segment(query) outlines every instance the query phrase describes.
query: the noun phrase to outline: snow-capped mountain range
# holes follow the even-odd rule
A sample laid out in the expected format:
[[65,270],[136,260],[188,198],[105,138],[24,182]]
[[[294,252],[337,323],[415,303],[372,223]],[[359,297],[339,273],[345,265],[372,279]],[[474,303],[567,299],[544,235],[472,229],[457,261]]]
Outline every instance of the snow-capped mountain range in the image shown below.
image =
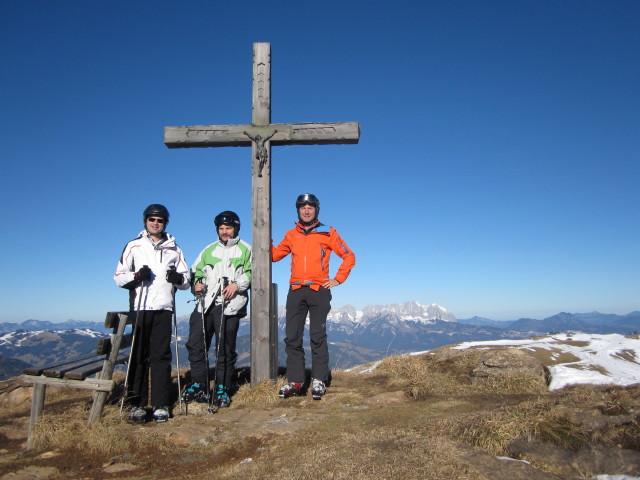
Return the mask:
[[[366,306],[361,310],[357,310],[354,306],[350,305],[332,309],[328,316],[327,321],[329,331],[343,331],[347,333],[352,333],[360,329],[366,328],[383,322],[399,328],[404,328],[413,324],[432,325],[439,321],[456,322],[456,317],[445,308],[435,303],[425,306],[416,301],[398,304]],[[281,306],[278,312],[279,326],[283,328],[287,309]]]
[[[423,305],[415,301],[398,304],[367,306],[360,310],[351,305],[335,308],[330,312],[327,323],[332,367],[343,368],[372,361],[393,354],[427,350],[446,345],[469,341],[482,341],[506,339],[522,339],[554,332],[616,333],[625,334],[640,331],[640,312],[632,312],[626,315],[603,314],[598,312],[582,313],[560,313],[542,320],[528,319],[501,322],[482,318],[458,319],[445,308],[437,304]],[[107,336],[110,332],[97,322],[70,321],[63,323],[29,320],[19,323],[0,323],[0,361],[14,358],[35,366],[85,355],[95,350],[97,336]],[[250,321],[242,320],[238,337],[239,366],[248,364]],[[184,345],[189,331],[188,316],[177,317],[181,361],[186,365],[188,359]],[[285,308],[280,306],[278,314],[280,364],[284,364],[284,340]],[[0,372],[0,378],[20,374],[20,370],[14,372]],[[309,340],[305,336],[305,347]]]

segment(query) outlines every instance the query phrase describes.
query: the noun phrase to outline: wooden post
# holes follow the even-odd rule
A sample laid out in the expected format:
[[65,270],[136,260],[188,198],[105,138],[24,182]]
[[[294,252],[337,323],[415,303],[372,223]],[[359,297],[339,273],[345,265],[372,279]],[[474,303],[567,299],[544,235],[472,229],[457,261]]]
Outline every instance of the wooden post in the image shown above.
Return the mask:
[[44,402],[46,390],[46,384],[42,383],[38,383],[33,385],[33,391],[31,412],[29,426],[27,444],[26,448],[29,450],[33,448],[33,436],[36,424],[41,415],[44,408]]
[[[271,241],[272,237],[271,218],[271,142],[267,139],[261,147],[256,141],[252,141],[252,157],[253,161],[252,180],[252,203],[253,219],[251,307],[251,385],[255,386],[266,379],[274,378],[270,367],[272,363],[271,340],[271,301],[272,282]],[[254,44],[252,124],[256,126],[269,126],[271,119],[270,44]],[[262,148],[262,157],[258,150]]]
[[[116,313],[118,321],[114,330],[115,332],[112,336],[111,350],[109,354],[105,359],[103,368],[99,377],[101,379],[111,380],[120,348],[124,332],[128,319],[128,314],[124,312]],[[100,391],[96,391],[93,396],[93,401],[88,422],[89,424],[93,423],[101,418],[102,413],[107,396],[109,392]],[[108,320],[104,320],[106,325]],[[125,391],[122,395],[126,395]],[[111,312],[106,315],[111,315]]]
[[273,283],[272,286],[272,295],[271,306],[270,337],[271,341],[270,346],[271,352],[270,378],[276,378],[278,373],[278,359],[279,355],[278,346],[278,293],[277,284]]
[[272,235],[271,224],[271,145],[349,144],[358,143],[361,128],[357,122],[271,124],[271,52],[269,43],[255,43],[253,54],[253,97],[251,125],[208,125],[173,127],[165,127],[164,142],[168,148],[240,146],[252,146],[252,222],[253,226],[252,245],[253,258],[251,294],[251,385],[255,386],[266,379],[275,379],[277,372],[277,296],[273,295],[271,279],[272,271],[270,251]]

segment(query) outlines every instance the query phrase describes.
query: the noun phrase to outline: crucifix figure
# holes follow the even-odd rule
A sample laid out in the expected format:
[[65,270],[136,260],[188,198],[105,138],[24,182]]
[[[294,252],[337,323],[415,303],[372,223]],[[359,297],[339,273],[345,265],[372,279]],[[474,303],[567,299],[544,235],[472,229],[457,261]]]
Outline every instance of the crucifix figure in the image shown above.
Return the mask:
[[255,146],[256,151],[257,149],[256,158],[259,163],[259,167],[258,176],[262,178],[262,172],[263,168],[267,161],[269,157],[269,153],[265,146],[265,142],[269,140],[278,130],[274,130],[274,132],[266,138],[262,138],[260,134],[256,134],[254,138],[249,132],[245,131],[244,134],[248,136],[252,141]]
[[272,283],[271,246],[271,145],[318,144],[358,144],[360,127],[357,122],[326,123],[271,124],[270,43],[253,43],[253,90],[252,123],[248,125],[221,125],[164,127],[164,144],[171,148],[241,146],[252,146],[252,245],[253,257],[250,312],[251,318],[251,385],[255,386],[267,379],[275,379],[277,375],[277,299]]

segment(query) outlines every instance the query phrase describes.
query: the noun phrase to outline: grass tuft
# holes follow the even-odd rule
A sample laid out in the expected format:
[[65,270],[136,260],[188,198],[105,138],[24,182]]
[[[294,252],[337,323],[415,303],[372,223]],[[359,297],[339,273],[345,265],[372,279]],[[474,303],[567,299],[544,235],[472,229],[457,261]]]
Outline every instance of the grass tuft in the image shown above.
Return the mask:
[[264,407],[271,406],[277,403],[279,399],[277,392],[278,388],[287,382],[281,381],[277,383],[270,380],[267,380],[252,388],[249,383],[241,385],[239,389],[233,397],[233,401],[236,406],[253,407]]

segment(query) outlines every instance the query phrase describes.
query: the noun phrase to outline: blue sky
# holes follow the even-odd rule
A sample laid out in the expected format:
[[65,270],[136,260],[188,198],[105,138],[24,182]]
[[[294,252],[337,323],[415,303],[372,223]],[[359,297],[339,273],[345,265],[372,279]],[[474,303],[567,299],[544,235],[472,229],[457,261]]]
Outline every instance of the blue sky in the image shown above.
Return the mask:
[[[640,233],[637,192],[640,175],[640,28],[639,1],[509,1],[283,2],[147,1],[63,1],[0,2],[0,107],[3,226],[0,246],[4,254],[0,286],[0,321],[102,319],[105,311],[126,309],[128,295],[111,280],[122,247],[142,229],[141,212],[150,203],[164,203],[171,212],[169,232],[175,235],[190,265],[203,247],[215,239],[212,218],[222,210],[233,209],[243,218],[242,237],[251,242],[250,150],[246,148],[168,150],[163,143],[163,126],[251,122],[252,43],[272,43],[272,123],[359,121],[362,136],[359,145],[273,147],[273,239],[278,242],[295,221],[294,200],[300,192],[313,192],[321,199],[321,221],[336,227],[357,255],[357,265],[347,283],[333,290],[334,306],[388,304],[411,300],[440,304],[460,318],[478,315],[496,319],[542,318],[562,311],[624,313],[640,309]],[[289,265],[286,259],[273,266],[283,304]],[[190,293],[178,292],[178,316],[191,312]]]

